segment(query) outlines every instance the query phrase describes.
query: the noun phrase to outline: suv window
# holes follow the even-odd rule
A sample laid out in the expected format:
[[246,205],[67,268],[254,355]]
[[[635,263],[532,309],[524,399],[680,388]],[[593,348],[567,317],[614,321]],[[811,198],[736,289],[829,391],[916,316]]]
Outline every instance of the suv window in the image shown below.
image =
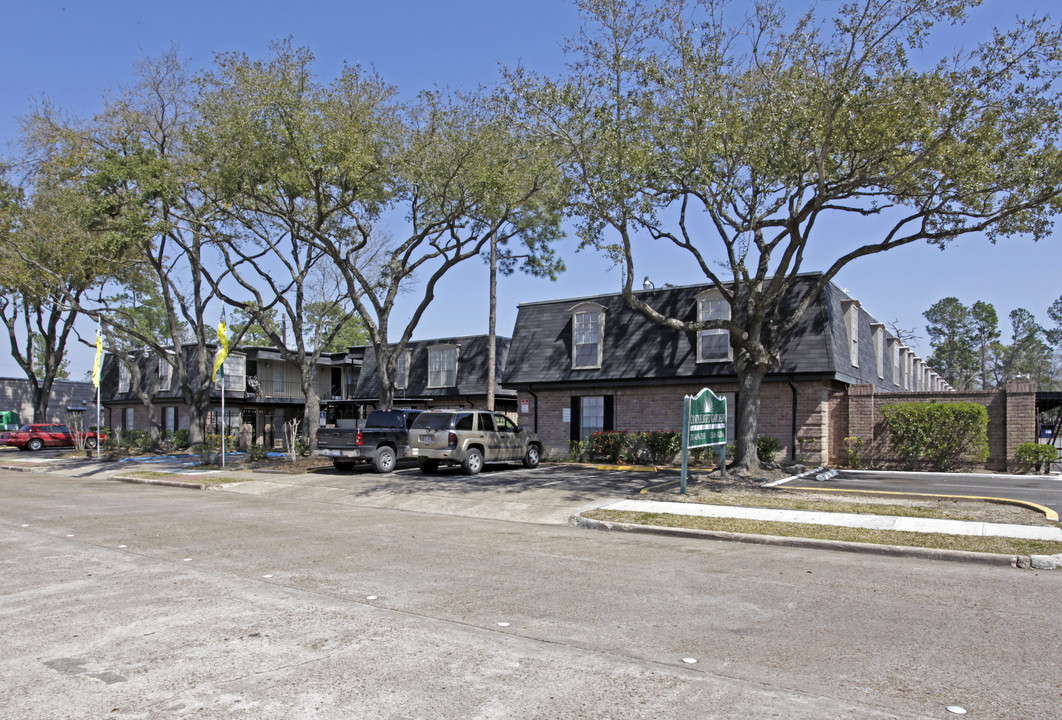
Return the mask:
[[473,430],[473,423],[474,415],[471,413],[462,413],[457,416],[454,426],[455,430]]
[[488,413],[479,413],[479,422],[481,430],[492,432],[495,431],[495,426],[493,416]]
[[452,425],[454,416],[450,413],[424,412],[418,416],[411,427],[414,429],[437,430],[449,429]]
[[502,432],[516,432],[516,427],[510,419],[503,415],[495,415],[494,418],[497,424],[497,429]]

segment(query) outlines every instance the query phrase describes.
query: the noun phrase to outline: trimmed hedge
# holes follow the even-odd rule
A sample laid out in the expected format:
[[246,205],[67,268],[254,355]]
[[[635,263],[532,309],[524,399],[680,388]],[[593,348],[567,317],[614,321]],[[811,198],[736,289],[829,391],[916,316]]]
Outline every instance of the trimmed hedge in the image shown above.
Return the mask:
[[569,450],[569,458],[573,460],[586,459],[593,461],[615,463],[621,462],[667,464],[672,462],[681,450],[681,433],[676,431],[659,431],[633,432],[612,430],[591,433],[583,443],[573,442]]
[[1036,443],[1023,443],[1017,446],[1015,453],[1015,458],[1022,472],[1035,471],[1049,471],[1050,463],[1058,459],[1058,450],[1052,445]]
[[928,468],[941,471],[951,470],[975,462],[983,462],[988,456],[988,413],[984,406],[974,403],[933,403],[906,402],[883,406],[881,411],[888,426],[890,446],[895,454],[909,469]]

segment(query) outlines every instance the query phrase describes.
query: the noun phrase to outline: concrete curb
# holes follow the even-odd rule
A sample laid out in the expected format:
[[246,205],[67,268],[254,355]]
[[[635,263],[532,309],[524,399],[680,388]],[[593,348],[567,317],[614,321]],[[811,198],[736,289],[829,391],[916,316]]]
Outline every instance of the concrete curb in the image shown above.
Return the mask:
[[885,545],[805,538],[795,538],[681,528],[675,528],[603,521],[573,515],[569,520],[569,525],[580,529],[648,534],[716,540],[783,547],[818,549],[906,558],[915,558],[970,563],[1000,567],[1031,568],[1032,564],[1029,556],[1021,556]]
[[191,489],[202,490],[206,489],[206,485],[201,483],[193,483],[175,480],[159,479],[140,478],[125,476],[111,476],[107,479],[129,483],[153,485]]

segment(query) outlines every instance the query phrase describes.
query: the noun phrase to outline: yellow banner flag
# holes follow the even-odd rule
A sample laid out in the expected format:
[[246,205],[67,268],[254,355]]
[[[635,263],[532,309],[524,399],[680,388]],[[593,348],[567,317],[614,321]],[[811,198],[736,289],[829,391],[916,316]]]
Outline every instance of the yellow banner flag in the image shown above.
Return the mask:
[[103,355],[103,344],[102,337],[98,330],[96,341],[96,352],[93,370],[93,383],[94,387],[99,388],[101,380],[101,366]]
[[[219,348],[214,363],[213,370],[212,381],[216,381],[219,369],[222,368],[224,361],[229,353],[229,348],[227,334],[227,327],[224,312],[218,326],[218,336]],[[222,370],[222,378],[225,374]]]

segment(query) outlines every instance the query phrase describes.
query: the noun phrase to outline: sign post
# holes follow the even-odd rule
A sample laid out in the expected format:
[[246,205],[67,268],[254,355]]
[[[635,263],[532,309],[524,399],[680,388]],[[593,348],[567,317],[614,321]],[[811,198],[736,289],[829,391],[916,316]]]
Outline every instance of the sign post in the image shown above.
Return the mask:
[[726,477],[726,445],[727,441],[726,430],[727,404],[726,398],[717,396],[708,388],[704,388],[695,396],[684,396],[682,451],[681,494],[686,494],[689,450],[708,446],[721,445],[721,476]]

